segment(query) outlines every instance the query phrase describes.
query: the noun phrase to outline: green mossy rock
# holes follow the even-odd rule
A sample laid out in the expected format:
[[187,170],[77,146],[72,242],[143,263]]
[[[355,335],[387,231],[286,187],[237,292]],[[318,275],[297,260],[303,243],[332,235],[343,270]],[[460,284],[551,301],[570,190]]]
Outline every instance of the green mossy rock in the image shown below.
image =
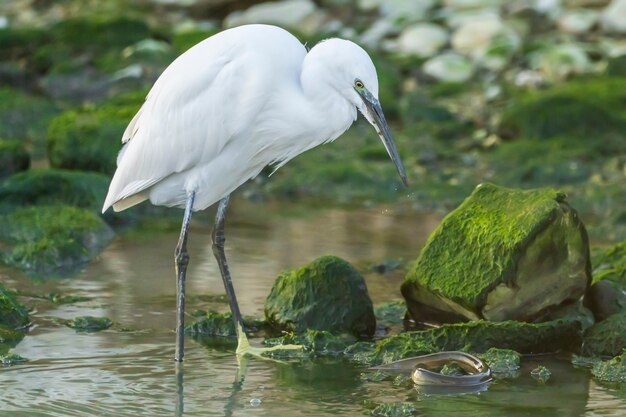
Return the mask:
[[15,140],[6,140],[0,139],[0,179],[7,177],[17,172],[27,170],[30,165],[30,157],[22,142]]
[[519,190],[500,187],[490,184],[482,184],[456,209],[447,216],[429,238],[417,260],[407,274],[401,289],[411,316],[417,321],[449,322],[484,319],[496,321],[505,320],[530,320],[544,317],[547,311],[564,303],[576,301],[583,295],[591,280],[588,243],[585,228],[574,210],[568,205],[563,194],[553,189]]
[[507,349],[490,348],[485,352],[479,355],[479,358],[487,364],[496,377],[501,378],[509,378],[517,376],[520,367],[521,355],[517,352],[513,350]]
[[621,289],[626,291],[626,240],[604,250],[595,250],[592,255],[593,275],[593,281],[597,282],[601,280],[606,280],[611,281],[618,285]]
[[608,280],[602,280],[593,284],[587,291],[584,298],[584,303],[586,307],[590,309],[593,313],[596,321],[602,321],[612,315],[620,312],[626,310],[626,295],[622,289],[616,284]]
[[277,278],[265,303],[265,316],[268,323],[277,330],[283,330],[301,333],[308,329],[319,330],[326,330],[333,333],[349,333],[359,337],[370,337],[374,334],[376,323],[371,300],[364,280],[360,273],[344,260],[334,256],[324,256],[299,269],[284,273]]
[[44,141],[47,127],[51,119],[58,111],[55,105],[44,97],[34,96],[13,88],[5,87],[0,89],[0,137],[22,139],[27,140],[35,145],[35,154],[40,154],[39,149]]
[[319,356],[338,356],[343,354],[348,347],[356,341],[354,336],[346,334],[333,334],[327,331],[309,329],[305,333],[299,334],[289,333],[283,336],[276,338],[265,339],[264,344],[269,347],[284,345],[298,345],[303,347],[303,349],[280,349],[264,352],[264,356],[270,357],[276,359],[309,359]]
[[615,356],[620,354],[626,347],[626,309],[619,313],[610,316],[601,322],[597,323],[586,330],[584,336],[582,353],[586,356]]
[[596,363],[592,369],[592,373],[595,378],[603,382],[614,383],[626,383],[626,350],[618,356],[616,356],[610,360]]
[[104,198],[108,189],[110,178],[105,175],[91,172],[83,172],[55,169],[35,169],[13,175],[0,184],[0,200],[4,204],[18,206],[49,205],[63,204],[87,209],[100,212]]
[[[573,81],[550,89],[526,93],[512,101],[512,105],[503,113],[499,130],[501,136],[506,137],[547,138],[557,136],[589,139],[604,142],[606,155],[614,152],[616,147],[624,148],[624,133],[626,126],[626,118],[621,105],[626,99],[626,79],[615,77]],[[622,140],[600,140],[612,134],[620,135]]]
[[400,359],[442,351],[455,350],[478,353],[487,352],[490,348],[507,349],[522,353],[545,353],[563,350],[570,351],[579,347],[581,340],[581,324],[575,316],[569,318],[540,323],[529,323],[512,321],[494,322],[481,320],[464,323],[448,324],[434,329],[404,333],[384,339],[376,344],[375,349],[368,354],[361,354],[361,358],[366,357],[369,363],[388,363]]
[[30,322],[27,308],[18,301],[13,293],[9,291],[0,282],[0,325],[5,326],[11,329],[23,328],[25,326]]
[[[212,311],[205,312],[201,311],[196,322],[185,327],[185,333],[195,336],[208,336],[231,337],[236,337],[236,332],[234,323],[231,312],[223,313]],[[247,332],[255,332],[263,327],[264,322],[258,320],[247,318],[242,319]]]
[[6,354],[0,354],[0,364],[4,365],[5,366],[11,366],[17,364],[23,363],[28,361],[29,360],[17,354],[13,353],[8,353]]
[[110,175],[115,171],[117,155],[121,148],[121,136],[134,115],[139,109],[143,98],[139,99],[134,95],[127,100],[119,99],[98,107],[88,106],[79,109],[65,112],[52,120],[49,127],[47,140],[48,156],[52,167],[75,170],[96,171]]
[[74,329],[79,332],[96,332],[100,331],[105,330],[112,326],[113,322],[109,318],[105,317],[81,316],[68,321],[66,324],[69,327]]
[[0,217],[0,239],[9,245],[0,254],[4,263],[21,269],[32,275],[44,277],[70,274],[77,271],[99,253],[113,237],[114,233],[97,214],[80,208],[60,205],[54,206],[36,206],[18,209]]

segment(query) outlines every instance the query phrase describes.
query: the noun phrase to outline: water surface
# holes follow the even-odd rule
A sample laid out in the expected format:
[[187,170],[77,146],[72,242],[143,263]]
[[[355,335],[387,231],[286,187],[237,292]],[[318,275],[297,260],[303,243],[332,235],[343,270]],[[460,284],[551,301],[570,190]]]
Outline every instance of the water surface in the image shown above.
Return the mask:
[[[14,416],[150,416],[165,415],[206,416],[310,416],[362,415],[367,412],[367,402],[412,402],[419,415],[436,416],[474,415],[497,416],[622,416],[626,414],[626,393],[599,385],[589,378],[588,370],[573,369],[566,357],[526,357],[519,379],[497,381],[481,394],[454,396],[429,396],[410,388],[394,387],[391,382],[365,382],[360,377],[362,369],[340,360],[320,360],[302,363],[282,363],[254,358],[238,363],[232,341],[220,340],[208,347],[187,338],[185,363],[177,370],[174,361],[175,290],[173,268],[173,251],[178,233],[170,228],[120,235],[100,256],[77,276],[38,282],[12,270],[0,269],[0,279],[10,287],[37,294],[52,292],[90,297],[89,301],[68,305],[55,305],[45,300],[25,299],[35,310],[32,315],[34,327],[13,351],[31,360],[24,364],[0,369],[2,395],[0,414]],[[390,259],[412,260],[441,217],[437,215],[416,215],[406,208],[377,208],[352,211],[337,209],[306,210],[299,207],[280,210],[269,205],[234,202],[227,224],[227,253],[243,314],[262,317],[264,301],[278,272],[297,267],[323,254],[340,255],[365,272],[372,263]],[[188,272],[187,311],[211,308],[226,312],[228,306],[210,296],[223,293],[221,279],[210,248],[210,213],[196,215],[189,241],[191,261]],[[364,274],[374,303],[400,298],[399,288],[403,273],[399,271],[383,275],[373,272]],[[97,333],[78,333],[62,324],[62,320],[84,315],[107,316],[116,323],[112,329]],[[534,381],[528,373],[539,363],[549,367],[554,375],[545,385]]]

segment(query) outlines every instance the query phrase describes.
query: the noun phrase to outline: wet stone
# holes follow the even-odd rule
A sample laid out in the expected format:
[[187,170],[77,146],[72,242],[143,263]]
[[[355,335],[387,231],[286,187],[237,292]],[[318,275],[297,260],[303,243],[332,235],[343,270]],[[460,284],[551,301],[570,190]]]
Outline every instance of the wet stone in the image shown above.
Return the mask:
[[485,352],[477,356],[486,363],[497,378],[509,378],[517,376],[520,367],[521,355],[517,352],[513,350],[507,349],[490,348]]
[[593,312],[596,321],[601,321],[626,309],[626,295],[622,289],[616,284],[607,280],[602,280],[595,283],[590,287],[585,295],[584,301],[586,306]]
[[555,189],[518,190],[500,187],[490,184],[482,184],[455,210],[447,216],[429,238],[413,267],[409,271],[401,288],[410,314],[417,321],[451,322],[484,319],[496,321],[507,320],[530,320],[545,316],[545,312],[562,304],[578,300],[585,291],[590,280],[589,252],[586,231],[575,210],[570,207],[564,195]]
[[619,355],[607,361],[601,361],[595,364],[592,369],[592,373],[595,378],[603,382],[614,383],[626,383],[626,352],[624,352]]
[[324,330],[334,333],[349,333],[359,337],[372,337],[376,327],[376,321],[371,300],[364,280],[360,273],[344,260],[333,256],[323,256],[299,269],[281,274],[275,282],[265,304],[265,316],[268,323],[275,329],[301,333],[307,330]]
[[541,365],[531,371],[531,377],[537,381],[541,383],[546,383],[549,379],[551,377],[551,373],[549,369]]
[[84,316],[80,317],[77,317],[71,320],[66,323],[67,326],[74,329],[78,332],[96,332],[100,331],[105,330],[111,327],[113,323],[109,318],[103,317]]
[[582,353],[587,356],[614,356],[620,354],[626,347],[626,310],[622,310],[620,313],[612,315],[587,329],[584,334],[584,339]]

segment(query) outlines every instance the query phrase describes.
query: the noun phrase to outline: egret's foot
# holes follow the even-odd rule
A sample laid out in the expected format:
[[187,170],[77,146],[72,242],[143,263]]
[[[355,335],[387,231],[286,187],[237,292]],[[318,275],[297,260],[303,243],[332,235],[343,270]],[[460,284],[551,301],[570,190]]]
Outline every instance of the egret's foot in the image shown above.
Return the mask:
[[237,356],[241,356],[248,355],[260,357],[266,359],[271,359],[263,354],[272,351],[283,350],[303,350],[305,346],[292,344],[284,345],[280,345],[269,347],[255,347],[251,346],[245,332],[241,326],[242,325],[238,325],[237,331],[238,337],[238,344],[236,352]]

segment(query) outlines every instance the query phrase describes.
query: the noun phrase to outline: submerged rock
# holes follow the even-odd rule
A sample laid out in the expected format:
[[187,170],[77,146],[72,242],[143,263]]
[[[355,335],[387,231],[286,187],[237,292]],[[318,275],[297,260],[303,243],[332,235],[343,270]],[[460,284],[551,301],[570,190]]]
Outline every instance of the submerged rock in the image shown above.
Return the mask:
[[[224,313],[220,313],[213,311],[208,311],[201,314],[196,322],[185,327],[185,333],[195,336],[207,336],[236,337],[236,331],[231,312]],[[257,332],[265,323],[255,319],[243,318],[244,324],[247,332]]]
[[587,356],[614,356],[620,354],[626,347],[626,309],[617,314],[614,314],[602,321],[593,325],[585,331],[584,335],[582,353]]
[[23,328],[30,322],[27,308],[19,302],[14,294],[6,289],[2,283],[0,283],[0,326],[5,326],[11,329]]
[[357,361],[368,364],[388,363],[397,360],[420,355],[449,350],[458,350],[478,353],[487,352],[490,348],[507,349],[522,353],[549,353],[561,350],[571,350],[580,347],[582,322],[575,315],[567,318],[540,323],[529,323],[512,321],[492,322],[482,320],[465,323],[448,324],[434,329],[404,333],[381,340],[374,346],[365,346],[366,349],[354,353],[351,348],[346,349],[346,354],[350,354]]
[[0,217],[0,238],[10,246],[1,253],[3,263],[25,270],[27,273],[39,276],[63,275],[75,272],[87,263],[100,252],[113,237],[114,233],[97,214],[80,208],[60,205],[54,206],[36,206],[18,209]]
[[96,332],[100,331],[105,330],[112,326],[113,322],[109,318],[105,317],[81,316],[68,321],[66,324],[69,327],[74,329],[79,332]]
[[30,157],[22,142],[15,140],[8,140],[0,139],[0,179],[7,177],[17,172],[27,170],[30,165]]
[[521,355],[517,352],[513,350],[507,349],[490,348],[484,353],[479,355],[479,358],[486,362],[490,369],[495,375],[495,376],[500,378],[505,377],[513,377],[517,376],[520,367]]
[[412,317],[417,321],[449,322],[481,319],[496,320],[531,320],[544,315],[548,310],[565,303],[576,301],[582,296],[590,282],[589,252],[586,231],[576,212],[568,205],[564,195],[553,189],[519,190],[500,187],[490,184],[482,184],[456,209],[447,216],[429,238],[414,265],[407,275],[401,289]]
[[23,363],[28,361],[29,360],[17,354],[13,353],[8,353],[6,354],[0,354],[0,364],[4,365],[5,366],[11,366],[17,364]]
[[539,366],[531,371],[531,377],[537,381],[541,383],[546,383],[549,379],[551,377],[551,373],[549,369],[544,366],[540,365]]
[[376,323],[371,300],[364,280],[360,273],[344,260],[333,256],[324,256],[299,269],[284,273],[277,278],[265,303],[265,316],[269,324],[276,329],[301,333],[308,329],[325,330],[335,333],[349,333],[359,337],[371,337],[375,331]]
[[626,383],[626,350],[618,356],[616,356],[610,360],[599,362],[593,365],[592,372],[595,378],[603,382],[614,383]]
[[346,334],[335,335],[327,331],[313,330],[308,330],[301,334],[290,333],[278,338],[271,338],[264,341],[265,346],[296,345],[302,346],[303,349],[274,350],[265,353],[266,356],[274,358],[310,358],[316,356],[338,356],[344,354],[347,347],[353,344],[356,340],[354,336]]

